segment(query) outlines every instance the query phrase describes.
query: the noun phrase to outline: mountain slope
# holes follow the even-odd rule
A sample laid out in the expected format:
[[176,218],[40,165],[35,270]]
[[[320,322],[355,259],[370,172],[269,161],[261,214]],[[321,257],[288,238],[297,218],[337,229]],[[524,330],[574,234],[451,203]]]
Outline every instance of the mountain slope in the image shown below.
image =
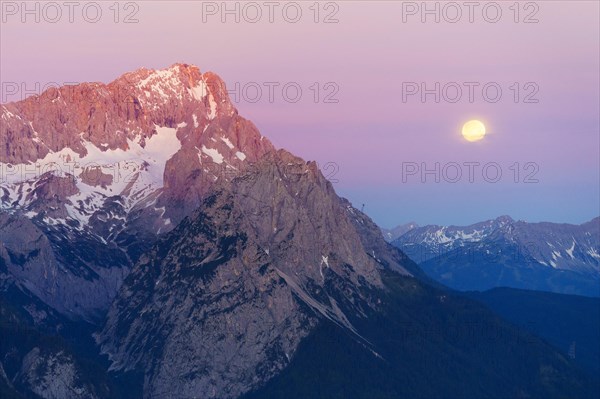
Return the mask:
[[[9,290],[10,298],[5,295],[0,296],[0,359],[0,392],[3,397],[86,399],[110,397],[110,383],[100,362],[87,358],[77,351],[69,341],[60,335],[60,330],[69,329],[74,339],[78,330],[47,307],[38,302],[35,310],[31,305],[37,301],[26,298],[18,292]],[[16,304],[23,304],[25,307],[17,307]]]
[[495,312],[520,327],[543,338],[567,354],[577,363],[586,368],[591,375],[600,375],[600,308],[600,298],[592,298],[580,296],[521,290],[506,288],[497,288],[484,292],[469,292],[464,294],[483,303]]
[[512,328],[488,310],[469,301],[419,284],[410,279],[387,272],[382,272],[384,285],[389,289],[383,297],[383,312],[370,316],[360,330],[382,357],[377,357],[334,326],[325,322],[302,343],[297,355],[288,368],[264,386],[248,394],[243,398],[295,398],[314,397],[367,399],[372,398],[507,398],[594,397],[598,391],[597,384],[586,379],[572,385],[569,381],[577,380],[576,373],[564,356],[555,353],[535,337]]

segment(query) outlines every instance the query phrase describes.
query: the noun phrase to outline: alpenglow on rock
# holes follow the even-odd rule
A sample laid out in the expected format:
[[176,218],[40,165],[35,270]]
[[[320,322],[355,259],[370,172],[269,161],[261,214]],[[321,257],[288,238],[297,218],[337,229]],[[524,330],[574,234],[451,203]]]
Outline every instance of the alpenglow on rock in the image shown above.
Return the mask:
[[[164,70],[141,69],[124,75],[110,84],[90,83],[51,89],[38,96],[0,106],[0,210],[4,213],[30,220],[52,249],[49,257],[42,256],[32,248],[21,264],[8,256],[8,268],[15,272],[11,277],[50,303],[53,298],[72,298],[52,304],[72,317],[96,320],[107,308],[123,279],[140,255],[149,248],[159,235],[169,231],[200,205],[205,194],[216,181],[228,181],[274,148],[252,123],[240,117],[228,98],[224,82],[213,73],[201,73],[196,66],[177,64]],[[11,253],[23,252],[12,243],[5,249]],[[104,287],[101,294],[89,289],[90,284]],[[43,288],[29,283],[44,278]],[[53,273],[41,273],[50,267]]]

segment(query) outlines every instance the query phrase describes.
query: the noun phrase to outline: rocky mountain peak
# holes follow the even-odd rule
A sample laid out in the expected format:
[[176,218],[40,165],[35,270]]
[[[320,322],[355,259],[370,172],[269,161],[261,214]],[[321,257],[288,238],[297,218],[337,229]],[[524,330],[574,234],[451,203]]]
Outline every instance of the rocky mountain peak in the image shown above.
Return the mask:
[[503,230],[509,230],[513,228],[516,221],[509,216],[507,215],[503,215],[494,219],[492,224],[495,228]]
[[143,141],[157,133],[157,127],[179,128],[187,127],[187,131],[198,130],[197,134],[181,134],[182,138],[200,137],[216,119],[233,118],[237,113],[228,97],[225,84],[215,73],[201,73],[197,67],[184,64],[176,64],[163,70],[141,69],[125,74],[108,84],[98,83],[87,83],[51,88],[37,96],[30,97],[22,101],[1,105],[0,114],[3,122],[0,128],[0,162],[18,164],[43,160],[46,156],[69,148],[82,157],[87,154],[86,143],[90,143],[103,152],[110,150],[129,150],[129,141],[138,141],[143,145]]
[[[198,67],[185,64],[175,64],[168,68],[157,70],[144,68],[125,74],[108,84],[88,83],[49,89],[40,95],[1,106],[0,145],[0,168],[2,172],[3,209],[30,212],[29,204],[36,199],[23,192],[23,185],[35,185],[42,175],[49,173],[72,176],[79,192],[61,197],[65,209],[59,213],[85,224],[104,205],[105,199],[119,194],[126,209],[145,208],[152,202],[166,220],[178,221],[198,205],[199,197],[218,179],[228,180],[274,148],[270,141],[262,136],[253,124],[238,115],[230,100],[223,80],[214,73],[201,73]],[[67,212],[68,205],[82,202],[79,212]],[[165,229],[155,224],[151,223],[154,230]],[[157,203],[163,189],[167,191]]]
[[[215,73],[200,73],[199,68],[182,63],[161,70],[141,69],[123,75],[110,83],[87,83],[51,89],[21,101],[0,105],[0,211],[32,222],[50,241],[50,245],[65,253],[56,255],[65,273],[56,276],[54,296],[82,297],[96,279],[102,279],[107,294],[68,309],[69,314],[86,318],[95,317],[98,307],[106,307],[106,298],[115,294],[123,276],[137,259],[158,237],[172,229],[199,206],[215,184],[231,181],[244,173],[266,155],[275,151],[271,142],[260,134],[254,124],[240,116],[229,99],[225,83]],[[43,258],[31,258],[28,273],[21,278],[36,281],[45,262]],[[96,258],[102,251],[110,251],[115,268],[108,270]],[[79,252],[74,255],[66,248],[76,244]]]

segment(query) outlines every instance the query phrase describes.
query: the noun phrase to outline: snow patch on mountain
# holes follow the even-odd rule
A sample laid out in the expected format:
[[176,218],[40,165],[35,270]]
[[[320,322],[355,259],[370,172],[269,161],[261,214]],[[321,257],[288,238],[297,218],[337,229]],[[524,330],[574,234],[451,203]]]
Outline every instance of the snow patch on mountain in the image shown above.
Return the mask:
[[574,259],[573,250],[574,252],[575,245],[575,241],[573,240],[572,246],[570,248],[566,249],[566,253],[570,256],[571,259]]
[[42,159],[34,163],[13,165],[0,162],[2,174],[0,189],[8,192],[9,201],[2,201],[1,208],[8,211],[27,208],[29,200],[35,199],[25,195],[34,189],[39,178],[47,173],[59,177],[69,177],[74,179],[78,192],[67,197],[68,202],[65,206],[70,218],[79,221],[81,225],[86,225],[94,212],[102,208],[107,197],[118,195],[125,197],[125,209],[128,210],[157,190],[163,187],[163,177],[166,163],[182,146],[176,135],[178,128],[155,126],[156,133],[143,141],[141,136],[133,140],[127,140],[127,149],[103,150],[89,142],[81,141],[87,155],[81,156],[70,148],[66,148],[58,152],[51,152]]
[[[139,100],[146,103],[143,105],[151,105],[156,109],[160,104],[144,101],[149,99],[152,92],[158,93],[163,100],[168,100],[172,98],[182,99],[182,91],[183,84],[178,77],[177,69],[180,67],[176,65],[170,68],[161,70],[155,70],[150,73],[148,77],[138,82],[136,86],[144,93],[146,98],[141,97]],[[192,95],[196,95],[195,89],[191,94]]]
[[200,101],[204,99],[208,93],[208,89],[206,84],[204,81],[200,81],[197,86],[194,87],[190,89],[188,89],[189,94],[195,99]]
[[202,153],[203,153],[211,158],[214,163],[218,164],[222,164],[224,161],[224,156],[220,154],[218,150],[209,148],[205,147],[207,146],[202,146]]
[[223,136],[222,135],[221,139],[228,147],[229,149],[233,149],[234,147],[234,146],[229,139]]
[[210,111],[208,115],[208,117],[211,121],[212,120],[216,117],[217,113],[217,104],[212,93],[210,91],[209,93],[209,101]]

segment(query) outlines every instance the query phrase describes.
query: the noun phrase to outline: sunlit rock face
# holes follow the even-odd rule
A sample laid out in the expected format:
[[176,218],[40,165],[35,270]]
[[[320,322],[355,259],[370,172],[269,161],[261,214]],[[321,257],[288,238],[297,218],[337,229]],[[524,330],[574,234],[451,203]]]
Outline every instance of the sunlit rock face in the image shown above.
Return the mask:
[[[275,148],[263,137],[252,123],[240,117],[228,98],[224,82],[214,73],[202,73],[194,66],[178,64],[163,70],[142,69],[122,76],[110,84],[89,83],[52,89],[23,101],[2,105],[0,109],[0,204],[2,213],[29,219],[52,248],[48,257],[30,256],[25,270],[55,269],[55,273],[45,276],[44,290],[34,283],[36,291],[74,317],[92,320],[104,312],[126,274],[141,254],[151,246],[159,235],[169,231],[198,207],[205,195],[216,182],[228,181]],[[18,281],[39,281],[37,276],[18,272]],[[102,295],[90,295],[89,284],[104,286]],[[64,298],[83,298],[64,305]],[[10,270],[22,267],[8,260]]]

